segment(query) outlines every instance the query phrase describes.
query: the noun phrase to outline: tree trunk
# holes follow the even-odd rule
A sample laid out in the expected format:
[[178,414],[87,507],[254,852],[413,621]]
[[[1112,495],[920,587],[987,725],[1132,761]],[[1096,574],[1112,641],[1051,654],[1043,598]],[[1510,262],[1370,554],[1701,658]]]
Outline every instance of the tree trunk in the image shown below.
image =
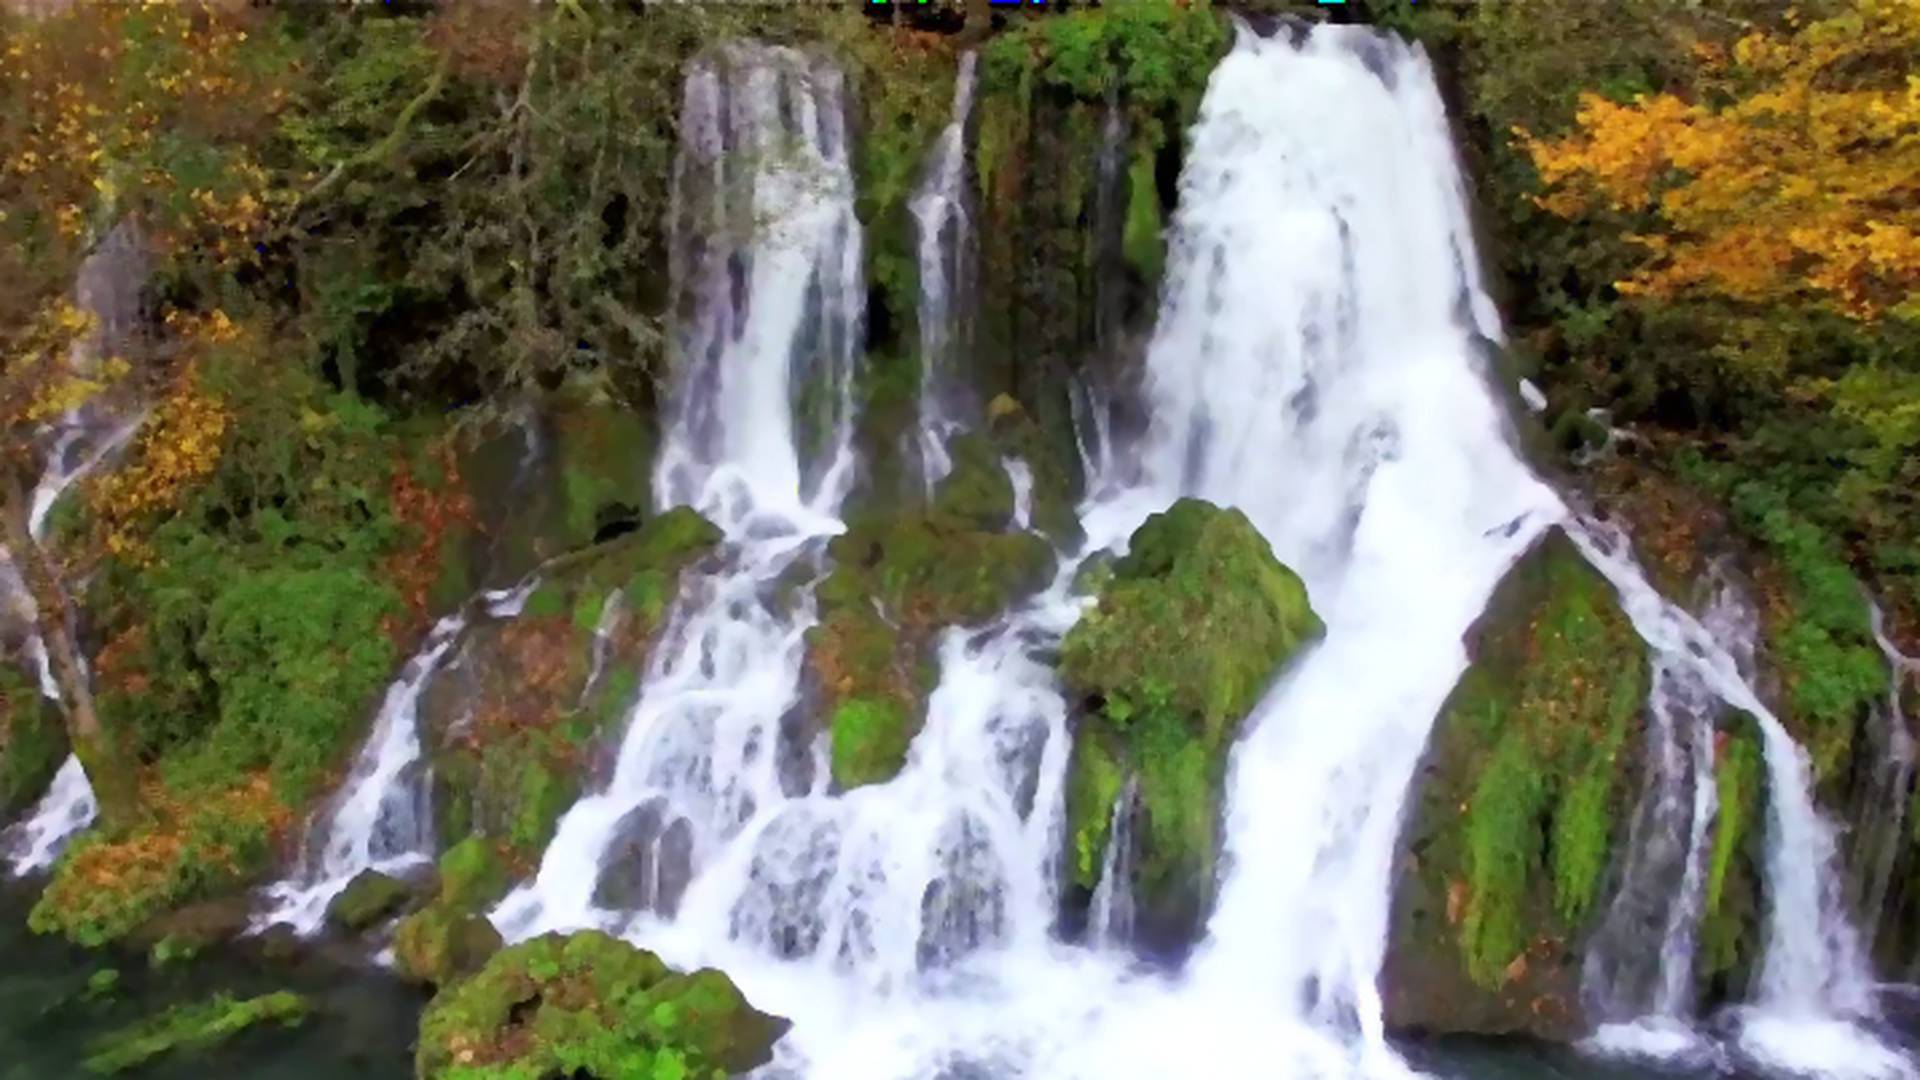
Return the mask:
[[84,768],[100,808],[101,821],[110,827],[124,826],[138,818],[140,805],[136,771],[129,756],[102,728],[68,620],[68,603],[59,576],[29,528],[29,506],[24,485],[14,467],[0,467],[5,489],[0,492],[0,524],[9,551],[36,607],[36,626],[47,653],[71,743]]

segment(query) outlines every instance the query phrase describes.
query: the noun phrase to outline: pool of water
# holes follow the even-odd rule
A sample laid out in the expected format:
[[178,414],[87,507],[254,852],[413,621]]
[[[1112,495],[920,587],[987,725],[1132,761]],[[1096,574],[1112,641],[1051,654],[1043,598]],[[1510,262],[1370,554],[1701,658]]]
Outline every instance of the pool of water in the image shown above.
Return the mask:
[[[219,1076],[256,1080],[408,1080],[412,1075],[412,1043],[425,994],[376,968],[313,957],[275,961],[242,944],[156,971],[141,954],[83,950],[31,934],[24,926],[31,896],[14,887],[0,887],[0,1080],[62,1080],[88,1077],[81,1063],[98,1038],[176,1004],[199,1002],[221,991],[241,998],[289,988],[308,996],[315,1009],[301,1028],[257,1028],[212,1051],[161,1059],[134,1074],[144,1080],[200,1080]],[[1411,1064],[1436,1080],[1705,1080],[1749,1075],[1740,1071],[1664,1070],[1638,1064],[1597,1060],[1567,1048],[1513,1039],[1447,1038],[1402,1041],[1400,1048]],[[112,994],[89,995],[89,978],[108,967],[121,974]]]
[[[263,1028],[250,1031],[212,1051],[159,1060],[133,1074],[145,1080],[200,1080],[219,1076],[265,1080],[408,1080],[412,1075],[412,1042],[423,995],[380,971],[312,960],[273,962],[246,948],[226,949],[157,971],[139,954],[81,950],[30,933],[24,926],[30,897],[10,888],[0,890],[0,1080],[63,1080],[90,1076],[81,1065],[95,1039],[176,1004],[198,1002],[222,991],[241,998],[289,988],[309,996],[315,1010],[299,1029]],[[89,978],[107,967],[120,971],[119,983],[110,995],[88,995]]]

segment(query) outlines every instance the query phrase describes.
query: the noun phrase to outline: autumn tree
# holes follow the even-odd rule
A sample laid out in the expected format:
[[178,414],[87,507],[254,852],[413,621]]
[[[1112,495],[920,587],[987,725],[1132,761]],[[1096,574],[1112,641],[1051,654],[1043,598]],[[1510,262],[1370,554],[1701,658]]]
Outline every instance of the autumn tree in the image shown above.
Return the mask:
[[1708,42],[1698,45],[1699,89],[1687,98],[1671,93],[1642,94],[1624,105],[1591,92],[1582,96],[1575,130],[1563,139],[1525,139],[1525,145],[1549,190],[1542,205],[1565,216],[1596,206],[1648,215],[1653,226],[1633,237],[1647,257],[1639,270],[1615,285],[1623,295],[1668,298],[1707,294],[1747,303],[1805,303],[1827,306],[1861,321],[1889,313],[1920,321],[1920,78],[1910,67],[1920,48],[1920,1],[1858,0],[1845,11],[1809,22],[1790,15],[1787,30],[1748,32],[1727,52]]

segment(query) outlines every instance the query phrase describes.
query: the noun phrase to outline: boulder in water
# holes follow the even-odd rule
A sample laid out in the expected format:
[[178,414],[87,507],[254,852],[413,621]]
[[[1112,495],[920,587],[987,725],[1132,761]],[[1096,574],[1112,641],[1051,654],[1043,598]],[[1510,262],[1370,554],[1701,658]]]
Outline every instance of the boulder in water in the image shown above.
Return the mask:
[[484,916],[436,903],[402,921],[396,932],[393,946],[396,968],[403,976],[420,982],[443,986],[479,969],[503,944],[501,935]]
[[326,916],[328,923],[348,932],[361,931],[398,912],[413,899],[413,890],[405,882],[374,869],[367,869],[356,875],[328,906]]
[[441,991],[422,1016],[416,1063],[417,1075],[425,1080],[459,1076],[736,1076],[765,1064],[789,1022],[755,1010],[723,972],[708,969],[686,974],[674,973],[654,955],[596,930],[565,935],[549,934],[498,952],[475,977]]
[[1648,685],[1647,653],[1608,583],[1556,529],[1510,570],[1467,639],[1472,662],[1441,710],[1418,774],[1398,857],[1389,950],[1382,976],[1386,1020],[1399,1029],[1569,1037],[1580,1030],[1580,942],[1603,906],[1604,879],[1627,818],[1616,809],[1631,791]]
[[1193,939],[1210,901],[1219,846],[1218,820],[1227,753],[1242,721],[1286,662],[1324,630],[1299,577],[1275,558],[1268,544],[1242,512],[1185,498],[1141,525],[1097,593],[1097,603],[1062,642],[1061,674],[1086,705],[1077,729],[1069,786],[1069,877],[1083,900],[1098,886],[1115,803],[1129,775],[1138,777],[1141,812],[1131,862],[1139,943],[1153,952],[1171,952]]

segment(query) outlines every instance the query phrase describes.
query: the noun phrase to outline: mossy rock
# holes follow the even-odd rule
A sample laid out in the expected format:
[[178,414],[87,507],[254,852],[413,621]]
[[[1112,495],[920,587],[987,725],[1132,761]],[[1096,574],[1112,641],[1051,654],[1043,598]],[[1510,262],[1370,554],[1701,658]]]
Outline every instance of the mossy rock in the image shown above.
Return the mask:
[[355,876],[344,890],[327,906],[326,917],[329,924],[349,932],[357,932],[372,926],[405,907],[413,898],[414,890],[405,882],[373,869],[368,869]]
[[9,665],[0,667],[0,823],[6,823],[26,811],[44,794],[69,751],[64,722],[57,704],[41,695],[37,682],[26,673]]
[[552,836],[560,816],[578,798],[594,747],[616,729],[638,691],[638,673],[678,591],[682,573],[721,540],[721,531],[689,508],[677,508],[652,518],[638,530],[551,561],[542,570],[542,581],[517,616],[479,620],[465,637],[459,662],[443,670],[422,694],[421,717],[431,747],[437,820],[442,837],[479,836],[504,847],[507,861],[519,869],[531,866]]
[[1609,585],[1557,528],[1510,569],[1467,639],[1471,663],[1440,711],[1418,775],[1398,861],[1392,927],[1383,981],[1388,1021],[1397,1027],[1448,1032],[1527,1033],[1556,1040],[1580,1031],[1580,944],[1605,909],[1604,886],[1629,817],[1617,808],[1631,802],[1637,781],[1648,681],[1647,653]]
[[253,1027],[270,1023],[290,1028],[304,1022],[312,1006],[299,994],[283,991],[239,1001],[223,994],[205,1002],[178,1007],[105,1036],[90,1045],[84,1064],[89,1073],[109,1075],[137,1068],[161,1056],[180,1051],[203,1051],[219,1045]]
[[396,969],[406,978],[423,983],[444,986],[478,970],[501,948],[503,941],[497,930],[483,915],[460,909],[450,904],[437,902],[405,918],[396,929],[393,946]]
[[1051,544],[1034,532],[1008,531],[1014,508],[1013,487],[993,447],[976,435],[954,440],[954,469],[938,486],[931,505],[860,514],[828,547],[834,568],[817,590],[822,619],[807,634],[809,667],[826,697],[825,712],[832,728],[832,766],[835,782],[844,789],[888,780],[896,775],[924,718],[924,704],[936,678],[929,647],[942,628],[985,621],[1046,584],[1056,558]]
[[1142,819],[1135,836],[1133,892],[1141,945],[1155,952],[1176,950],[1198,932],[1211,896],[1219,845],[1218,821],[1227,754],[1240,724],[1287,661],[1324,631],[1299,577],[1275,558],[1268,544],[1242,512],[1187,498],[1149,519],[1132,535],[1129,554],[1113,564],[1092,608],[1061,643],[1061,675],[1087,708],[1077,728],[1069,792],[1069,878],[1082,901],[1097,886],[1116,798],[1129,776],[1137,778]]
[[439,880],[438,902],[469,910],[475,910],[491,904],[505,896],[511,884],[508,868],[494,845],[481,837],[470,836],[456,844],[443,854],[438,862]]
[[549,934],[498,952],[475,977],[441,991],[422,1016],[415,1069],[421,1079],[510,1080],[534,1077],[587,1076],[607,1078],[696,1077],[739,1075],[765,1064],[789,1023],[754,1009],[725,975],[711,969],[685,974],[674,973],[654,955],[598,931],[584,931],[569,935]]

